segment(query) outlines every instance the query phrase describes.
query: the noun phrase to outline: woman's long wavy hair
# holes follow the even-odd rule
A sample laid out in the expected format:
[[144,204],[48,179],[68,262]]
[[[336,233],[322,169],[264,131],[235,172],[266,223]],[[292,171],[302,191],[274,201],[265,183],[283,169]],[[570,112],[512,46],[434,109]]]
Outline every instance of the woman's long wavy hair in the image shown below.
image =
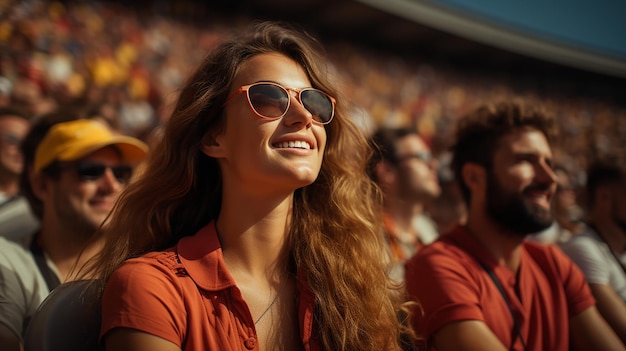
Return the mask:
[[[284,24],[264,22],[257,23],[244,36],[221,44],[208,55],[183,88],[171,117],[165,126],[162,139],[153,149],[141,176],[122,193],[104,232],[107,242],[90,267],[92,275],[100,278],[101,285],[126,259],[171,247],[183,237],[192,235],[219,215],[221,201],[221,177],[218,163],[200,150],[204,139],[209,132],[219,131],[223,124],[222,106],[241,65],[256,54],[279,53],[292,59],[304,68],[313,86],[337,97],[338,93],[320,64],[323,60],[318,42],[303,32],[294,30]],[[316,298],[315,332],[325,350],[397,350],[402,326],[397,317],[402,303],[401,293],[387,278],[384,257],[384,244],[380,229],[380,193],[366,175],[365,168],[370,151],[365,138],[347,116],[343,100],[339,97],[334,120],[326,126],[327,143],[320,174],[314,183],[296,191],[288,243],[296,269],[305,271],[308,283]]]

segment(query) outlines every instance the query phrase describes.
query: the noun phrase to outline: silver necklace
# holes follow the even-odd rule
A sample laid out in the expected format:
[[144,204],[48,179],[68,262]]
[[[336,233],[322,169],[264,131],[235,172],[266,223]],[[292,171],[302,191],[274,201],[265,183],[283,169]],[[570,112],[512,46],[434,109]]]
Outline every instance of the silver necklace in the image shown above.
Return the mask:
[[273,300],[256,320],[254,323],[256,324],[254,325],[258,324],[258,323],[266,314],[276,302],[280,293],[280,289],[276,294]]

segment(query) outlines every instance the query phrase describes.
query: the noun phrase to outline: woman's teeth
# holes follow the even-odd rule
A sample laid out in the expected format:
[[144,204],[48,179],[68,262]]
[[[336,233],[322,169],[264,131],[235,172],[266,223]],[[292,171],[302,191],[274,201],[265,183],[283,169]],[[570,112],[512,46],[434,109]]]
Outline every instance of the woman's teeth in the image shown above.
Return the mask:
[[281,142],[276,144],[277,149],[278,148],[294,148],[307,149],[311,149],[311,146],[305,141],[289,141],[287,142]]

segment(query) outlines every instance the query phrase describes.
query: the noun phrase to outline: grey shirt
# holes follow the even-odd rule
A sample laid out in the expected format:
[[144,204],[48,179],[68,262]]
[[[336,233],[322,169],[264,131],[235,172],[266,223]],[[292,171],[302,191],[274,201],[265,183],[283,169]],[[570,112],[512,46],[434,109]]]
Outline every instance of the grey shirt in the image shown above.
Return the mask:
[[[592,228],[586,225],[583,232],[574,236],[567,242],[560,244],[561,249],[581,268],[589,284],[607,285],[611,286],[618,295],[626,302],[626,274],[611,252],[608,246]],[[626,260],[626,255],[621,255],[620,259],[623,265]]]

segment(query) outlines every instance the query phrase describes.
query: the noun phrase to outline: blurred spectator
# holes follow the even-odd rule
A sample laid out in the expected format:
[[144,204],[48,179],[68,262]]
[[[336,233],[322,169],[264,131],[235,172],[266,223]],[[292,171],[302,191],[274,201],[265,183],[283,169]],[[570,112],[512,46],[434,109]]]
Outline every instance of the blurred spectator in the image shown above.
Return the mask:
[[584,231],[580,234],[575,236],[568,242],[562,244],[560,248],[582,269],[596,299],[599,311],[620,337],[626,344],[626,162],[623,158],[606,156],[590,164],[587,180],[588,214]]
[[439,183],[441,188],[441,192],[440,196],[433,200],[427,207],[427,211],[435,222],[441,234],[445,234],[453,229],[460,224],[465,224],[467,217],[467,209],[457,182],[456,181],[451,166],[451,158],[452,154],[448,151],[438,156],[440,166],[438,174]]
[[15,198],[19,192],[19,176],[23,167],[23,158],[20,150],[20,146],[30,127],[30,123],[26,116],[20,112],[16,110],[8,108],[0,108],[0,208],[8,202]]
[[[14,109],[0,107],[0,235],[9,238],[19,239],[18,233],[33,230],[37,223],[30,213],[27,202],[24,197],[20,195],[20,187],[19,180],[24,164],[24,160],[20,147],[22,142],[29,130],[30,126],[30,122],[22,112]],[[19,218],[19,220],[8,220],[12,218]]]
[[0,237],[0,338],[4,350],[17,350],[29,318],[49,292],[61,282],[71,281],[73,269],[96,253],[101,243],[94,235],[110,211],[120,192],[130,179],[132,172],[131,164],[136,164],[146,156],[147,146],[137,139],[112,134],[109,129],[99,122],[81,119],[67,121],[71,117],[52,115],[35,123],[26,138],[23,147],[26,164],[22,185],[33,211],[42,223],[27,248]]
[[[107,104],[107,117],[121,118],[118,125],[123,132],[139,137],[148,135],[156,119],[163,121],[169,118],[173,109],[172,98],[183,83],[183,79],[216,44],[253,19],[240,12],[218,12],[211,4],[194,1],[183,4],[166,4],[156,1],[141,2],[75,1],[51,2],[35,1],[9,1],[5,6],[5,19],[0,27],[0,75],[9,81],[0,84],[0,105],[8,90],[13,101],[39,116],[73,100],[82,100],[87,104]],[[426,62],[421,58],[401,56],[393,52],[356,46],[334,37],[327,41],[328,57],[336,68],[331,72],[357,111],[368,120],[357,121],[364,126],[414,126],[435,154],[439,154],[450,140],[456,119],[486,101],[509,99],[517,95],[544,106],[557,116],[562,137],[558,142],[564,153],[554,155],[558,164],[567,158],[567,167],[576,180],[583,173],[589,156],[613,150],[624,150],[626,145],[622,140],[626,132],[626,111],[623,90],[594,84],[579,84],[577,80],[539,75],[530,77],[511,70],[505,72],[468,66],[458,67],[441,62]],[[181,18],[185,13],[201,19],[199,26],[188,18]],[[130,100],[119,92],[130,93]]]
[[369,162],[368,169],[369,176],[378,184],[383,193],[383,221],[386,240],[391,251],[393,265],[390,275],[395,281],[404,281],[404,263],[411,257],[424,245],[428,245],[438,238],[439,233],[436,225],[425,211],[426,205],[440,195],[441,191],[437,178],[438,162],[433,156],[428,146],[415,130],[408,128],[379,128],[371,138],[370,143],[375,152]]
[[10,80],[5,77],[0,76],[0,108],[3,107],[8,107],[10,104],[12,92],[12,84]]

